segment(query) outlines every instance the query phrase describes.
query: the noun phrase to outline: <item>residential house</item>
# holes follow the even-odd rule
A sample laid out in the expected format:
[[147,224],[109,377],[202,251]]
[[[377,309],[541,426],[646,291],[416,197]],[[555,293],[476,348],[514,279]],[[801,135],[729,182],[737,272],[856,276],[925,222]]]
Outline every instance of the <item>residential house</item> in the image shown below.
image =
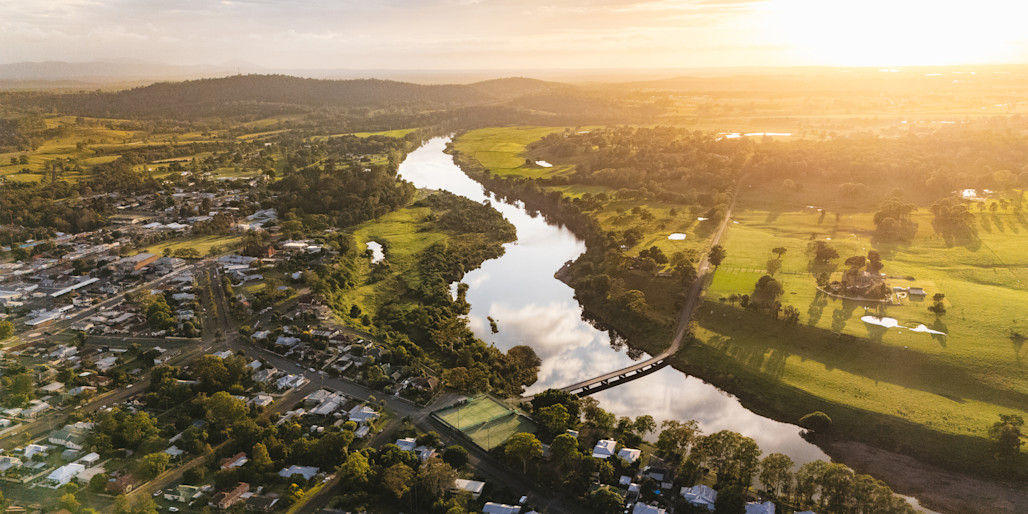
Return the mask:
[[468,492],[473,500],[478,500],[484,489],[485,483],[480,481],[461,479],[456,479],[452,488],[451,489],[451,493],[456,494],[460,492]]
[[482,513],[487,514],[519,514],[522,506],[515,506],[492,502],[488,502],[483,506]]
[[776,508],[775,504],[771,501],[767,501],[762,503],[758,502],[748,502],[745,506],[745,514],[775,514]]
[[22,463],[20,459],[14,457],[6,456],[2,456],[0,459],[0,473],[3,473],[11,469],[21,467]]
[[288,478],[294,475],[301,475],[305,480],[309,480],[319,473],[319,468],[310,466],[304,466],[292,465],[287,468],[283,468],[279,473],[279,477]]
[[248,459],[245,452],[240,452],[232,456],[221,460],[220,463],[220,469],[225,470],[233,468],[242,466],[248,462]]
[[626,463],[631,464],[638,460],[641,454],[641,450],[637,449],[627,448],[623,448],[617,452],[617,456],[621,459],[625,461]]
[[58,468],[51,472],[46,479],[49,484],[56,487],[62,486],[68,483],[80,473],[84,471],[85,467],[81,464],[77,463],[72,463]]
[[166,500],[182,503],[188,503],[202,495],[202,491],[199,487],[183,484],[173,488],[166,489],[163,495]]
[[592,451],[592,458],[606,459],[614,455],[617,444],[616,440],[611,440],[599,440]]
[[261,496],[256,495],[246,499],[246,510],[256,512],[271,512],[279,500],[277,497]]
[[632,514],[665,514],[666,510],[657,506],[649,505],[641,502],[637,502],[632,510]]
[[51,431],[48,437],[48,442],[74,450],[83,450],[86,440],[85,436],[80,434],[76,434],[64,429]]
[[690,487],[683,487],[680,491],[681,496],[690,504],[697,507],[702,507],[713,512],[718,492],[705,485],[697,485]]
[[240,501],[243,494],[249,492],[249,484],[242,482],[240,482],[233,488],[227,491],[220,492],[213,496],[209,502],[209,506],[217,508],[221,510],[226,510]]

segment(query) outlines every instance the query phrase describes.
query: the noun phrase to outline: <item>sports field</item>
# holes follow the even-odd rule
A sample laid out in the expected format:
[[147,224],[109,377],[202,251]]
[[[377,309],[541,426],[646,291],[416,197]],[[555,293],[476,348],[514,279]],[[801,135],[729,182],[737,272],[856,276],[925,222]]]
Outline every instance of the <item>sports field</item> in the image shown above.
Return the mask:
[[536,425],[530,420],[502,403],[486,396],[469,399],[464,403],[442,409],[434,413],[439,419],[462,432],[479,446],[488,450],[503,443],[515,433],[524,432],[535,433]]

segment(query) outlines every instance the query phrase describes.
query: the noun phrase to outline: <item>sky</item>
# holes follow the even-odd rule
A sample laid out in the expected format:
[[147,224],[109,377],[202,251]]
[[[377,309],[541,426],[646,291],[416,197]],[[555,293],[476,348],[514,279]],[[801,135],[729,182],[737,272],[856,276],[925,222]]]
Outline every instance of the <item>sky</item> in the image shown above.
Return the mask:
[[582,69],[824,65],[837,66],[876,66],[1011,63],[1028,63],[1028,31],[1021,27],[1028,14],[1028,2],[1017,0],[863,0],[859,2],[831,0],[437,0],[50,0],[44,1],[0,0],[0,63],[126,59],[182,65],[239,62],[280,69]]

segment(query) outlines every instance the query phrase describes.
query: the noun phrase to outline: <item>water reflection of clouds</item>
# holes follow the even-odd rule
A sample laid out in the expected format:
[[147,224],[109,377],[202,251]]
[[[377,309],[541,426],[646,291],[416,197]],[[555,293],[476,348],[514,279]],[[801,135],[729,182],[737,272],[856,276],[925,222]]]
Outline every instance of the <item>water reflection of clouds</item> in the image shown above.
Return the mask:
[[[514,345],[525,344],[533,347],[543,362],[537,382],[529,390],[530,394],[551,387],[562,387],[600,373],[614,370],[633,362],[624,352],[613,349],[607,333],[596,329],[582,319],[582,310],[571,289],[551,276],[567,260],[576,258],[586,248],[567,228],[547,224],[543,218],[520,208],[494,199],[491,204],[518,228],[518,243],[506,245],[504,257],[485,262],[481,268],[465,274],[464,281],[469,284],[468,299],[472,306],[468,324],[477,336],[505,350]],[[659,422],[668,419],[696,419],[707,434],[728,428],[754,438],[766,453],[785,452],[799,463],[826,457],[821,451],[798,436],[798,427],[772,421],[748,411],[733,397],[697,379],[667,368],[654,374],[597,394],[602,406],[619,416],[653,415]],[[480,202],[490,197],[479,184],[462,173],[442,151],[447,139],[437,138],[409,155],[400,168],[400,173],[417,186],[447,190]],[[492,334],[486,316],[491,316],[498,322],[500,333]]]
[[594,395],[603,407],[622,416],[652,415],[658,423],[669,419],[682,420],[695,419],[706,434],[724,430],[732,430],[753,438],[766,454],[777,452],[786,453],[799,464],[815,460],[828,458],[821,450],[803,440],[799,435],[799,427],[762,417],[748,410],[739,403],[738,399],[694,377],[686,376],[670,367],[658,372]]

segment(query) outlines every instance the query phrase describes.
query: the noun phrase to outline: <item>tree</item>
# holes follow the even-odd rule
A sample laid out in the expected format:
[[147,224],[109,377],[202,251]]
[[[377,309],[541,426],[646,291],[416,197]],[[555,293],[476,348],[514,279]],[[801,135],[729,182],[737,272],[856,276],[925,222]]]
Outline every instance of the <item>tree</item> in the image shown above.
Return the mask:
[[88,486],[90,490],[95,493],[100,493],[105,491],[107,484],[109,480],[109,476],[105,473],[98,473],[91,478]]
[[696,444],[693,451],[699,454],[705,464],[716,474],[718,483],[748,484],[757,470],[759,463],[760,449],[752,439],[731,431],[723,430],[702,438]]
[[780,261],[786,252],[787,254],[788,249],[785,247],[777,247],[771,251]]
[[560,470],[570,466],[578,461],[582,456],[578,446],[578,441],[573,435],[565,433],[557,436],[553,439],[550,445],[551,462],[555,463]]
[[656,424],[652,415],[641,415],[636,418],[633,424],[633,427],[636,433],[643,437],[647,434],[652,433],[656,430]]
[[727,254],[726,250],[720,245],[715,245],[708,251],[708,262],[716,268],[718,268],[725,258],[726,258]]
[[761,462],[758,478],[772,497],[777,497],[780,495],[787,495],[792,481],[791,469],[795,463],[788,456],[781,453],[772,453],[765,457]]
[[833,260],[839,258],[838,252],[827,243],[824,241],[817,240],[810,243],[807,248],[807,254],[816,262],[823,265],[828,263]]
[[816,432],[823,432],[829,430],[832,425],[832,419],[826,414],[820,411],[816,411],[803,416],[799,420],[799,425],[809,430]]
[[625,500],[618,491],[608,486],[604,486],[599,488],[589,495],[588,502],[591,511],[597,514],[620,514],[624,509]]
[[401,463],[397,463],[383,470],[380,481],[383,487],[394,495],[399,500],[407,491],[415,472],[409,467]]
[[439,497],[452,488],[458,475],[456,471],[448,464],[438,458],[431,458],[425,464],[418,476],[419,490],[428,492],[435,497]]
[[74,495],[70,492],[60,496],[58,506],[63,509],[73,512],[77,512],[81,509],[81,505]]
[[784,292],[784,289],[780,282],[769,275],[764,275],[756,282],[754,290],[750,297],[750,303],[761,306],[770,306],[779,299]]
[[170,456],[166,453],[162,452],[155,452],[146,455],[139,460],[136,472],[139,477],[144,480],[151,480],[165,471],[170,460]]
[[548,389],[535,395],[532,400],[533,411],[537,412],[541,409],[556,404],[560,404],[565,407],[569,416],[572,421],[577,422],[580,416],[580,398],[568,392],[556,389]]
[[206,419],[215,427],[220,429],[225,428],[232,424],[237,420],[245,418],[247,414],[247,410],[245,404],[225,391],[218,391],[208,398],[203,402],[203,407],[206,413]]
[[14,325],[10,321],[6,320],[0,320],[0,341],[10,338],[14,333]]
[[443,453],[442,458],[444,462],[445,462],[455,469],[460,470],[467,464],[469,459],[468,452],[464,447],[458,445],[454,445],[446,448]]
[[1021,416],[1012,414],[999,414],[1000,420],[996,422],[988,429],[988,435],[994,442],[996,446],[996,454],[997,458],[1005,460],[1012,459],[1018,455],[1023,442],[1022,428],[1024,427],[1024,421]]
[[559,403],[550,406],[541,408],[536,414],[535,418],[548,434],[559,434],[565,431],[569,427],[570,417],[565,406]]
[[825,466],[819,482],[821,495],[820,500],[823,508],[829,512],[843,512],[851,497],[851,488],[854,477],[853,471],[844,465],[837,463],[830,463]]
[[741,485],[732,485],[720,489],[715,500],[714,509],[714,514],[744,514],[746,510],[745,506],[746,502],[744,490]]
[[818,460],[802,465],[796,474],[796,490],[795,488],[797,503],[803,507],[809,507],[813,506],[813,497],[818,493],[822,476],[827,465],[824,461]]
[[250,461],[255,469],[259,471],[266,471],[272,466],[272,460],[264,443],[255,443],[251,451]]
[[527,472],[527,465],[530,460],[542,456],[542,445],[535,435],[530,433],[521,432],[513,435],[508,441],[504,450],[505,454],[508,458],[519,460],[522,464],[522,468],[523,472]]
[[690,420],[686,422],[682,422],[675,420],[666,420],[661,424],[662,430],[658,436],[658,440],[656,446],[662,457],[669,460],[676,460],[682,456],[700,433],[698,423],[694,420]]
[[346,461],[340,468],[340,472],[345,479],[357,485],[362,485],[367,483],[369,475],[371,471],[370,465],[366,457],[361,452],[354,452],[349,454]]

